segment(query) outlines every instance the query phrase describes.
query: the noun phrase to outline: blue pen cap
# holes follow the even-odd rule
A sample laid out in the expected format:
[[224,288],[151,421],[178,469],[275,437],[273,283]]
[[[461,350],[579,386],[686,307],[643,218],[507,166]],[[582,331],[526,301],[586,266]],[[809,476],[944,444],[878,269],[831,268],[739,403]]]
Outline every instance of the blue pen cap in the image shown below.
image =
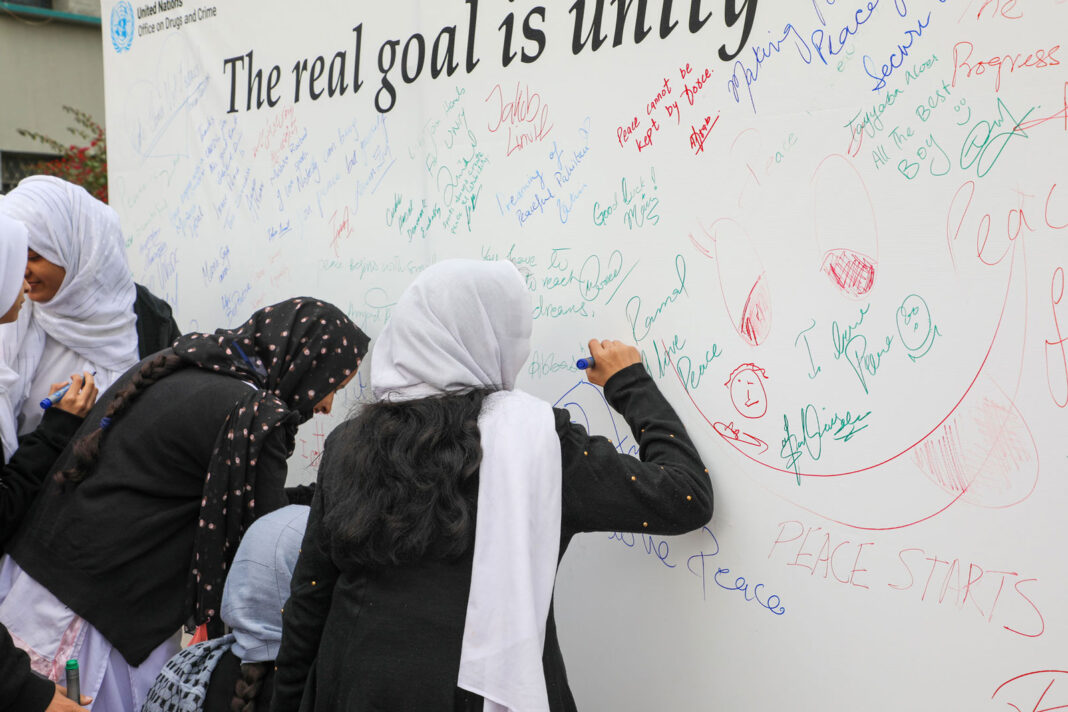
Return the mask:
[[47,409],[59,402],[69,389],[70,385],[69,383],[42,400],[41,400],[39,404],[42,409]]

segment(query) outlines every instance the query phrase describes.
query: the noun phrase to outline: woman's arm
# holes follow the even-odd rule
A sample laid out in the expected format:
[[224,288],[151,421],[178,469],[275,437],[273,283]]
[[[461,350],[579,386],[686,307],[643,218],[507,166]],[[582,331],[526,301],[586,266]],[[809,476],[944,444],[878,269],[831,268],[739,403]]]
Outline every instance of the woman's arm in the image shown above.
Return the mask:
[[[71,388],[58,404],[46,410],[40,423],[35,430],[23,438],[15,452],[0,474],[0,551],[17,529],[55,461],[77,431],[94,402],[98,393],[91,375],[84,373],[83,380],[72,379]],[[58,383],[50,390],[55,391]]]
[[283,629],[281,645],[276,661],[275,686],[271,712],[290,712],[299,708],[310,669],[316,658],[326,618],[329,613],[333,589],[340,573],[326,552],[325,546],[323,489],[321,485],[316,488],[300,553],[291,582],[291,595],[283,610]]
[[688,532],[707,523],[713,511],[713,496],[709,475],[679,418],[641,364],[636,363],[619,370],[606,381],[604,391],[608,403],[623,415],[639,445],[640,460],[620,453],[612,442],[601,436],[590,437],[583,427],[570,423],[566,411],[557,411],[557,428],[561,441],[564,474],[563,489],[563,524],[571,532],[594,531],[629,531],[668,535]]
[[37,676],[32,672],[27,655],[15,646],[6,628],[0,625],[0,712],[42,712],[47,708],[55,693],[55,684],[48,680]]

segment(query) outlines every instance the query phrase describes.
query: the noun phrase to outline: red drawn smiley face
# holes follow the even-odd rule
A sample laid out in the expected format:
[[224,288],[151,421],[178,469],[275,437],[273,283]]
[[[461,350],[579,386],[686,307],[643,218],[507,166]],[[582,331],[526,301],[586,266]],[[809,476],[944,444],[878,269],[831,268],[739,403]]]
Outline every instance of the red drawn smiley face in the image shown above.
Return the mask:
[[766,371],[752,363],[747,363],[739,366],[733,371],[724,385],[729,388],[732,402],[735,408],[743,417],[753,419],[762,417],[767,411],[767,397],[763,382],[767,378]]

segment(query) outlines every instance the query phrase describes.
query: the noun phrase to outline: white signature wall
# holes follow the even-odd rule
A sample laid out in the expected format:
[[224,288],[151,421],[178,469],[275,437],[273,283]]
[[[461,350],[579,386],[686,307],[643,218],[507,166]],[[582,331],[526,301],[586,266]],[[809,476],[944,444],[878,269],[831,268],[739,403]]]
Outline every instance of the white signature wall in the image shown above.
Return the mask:
[[[183,329],[209,330],[242,322],[255,308],[305,293],[335,302],[374,337],[400,293],[421,268],[447,256],[515,260],[527,272],[535,319],[534,353],[520,383],[631,453],[637,448],[624,423],[573,366],[590,337],[632,340],[699,445],[716,489],[716,515],[705,530],[674,538],[604,532],[577,537],[561,568],[556,600],[561,639],[579,707],[588,710],[1031,710],[1068,705],[1066,519],[1068,500],[1068,314],[1064,270],[1068,260],[1068,85],[1065,0],[871,0],[631,2],[621,21],[617,4],[478,0],[369,4],[182,0],[103,3],[112,203],[122,216],[136,277],[174,305]],[[309,481],[333,418],[304,425],[292,463],[291,482]],[[339,409],[366,397],[364,372]]]

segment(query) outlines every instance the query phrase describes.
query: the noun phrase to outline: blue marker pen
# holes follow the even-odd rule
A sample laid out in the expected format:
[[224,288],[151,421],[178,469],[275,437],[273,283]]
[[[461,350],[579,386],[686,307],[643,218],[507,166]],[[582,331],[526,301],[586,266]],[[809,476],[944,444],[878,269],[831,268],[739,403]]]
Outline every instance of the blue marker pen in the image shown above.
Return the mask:
[[595,360],[593,356],[587,356],[589,357],[584,357],[577,360],[576,365],[578,369],[584,370],[593,368],[595,364]]
[[[45,410],[58,403],[69,390],[71,383],[68,383],[39,402],[40,407]],[[93,371],[91,375],[95,376],[97,371]]]

